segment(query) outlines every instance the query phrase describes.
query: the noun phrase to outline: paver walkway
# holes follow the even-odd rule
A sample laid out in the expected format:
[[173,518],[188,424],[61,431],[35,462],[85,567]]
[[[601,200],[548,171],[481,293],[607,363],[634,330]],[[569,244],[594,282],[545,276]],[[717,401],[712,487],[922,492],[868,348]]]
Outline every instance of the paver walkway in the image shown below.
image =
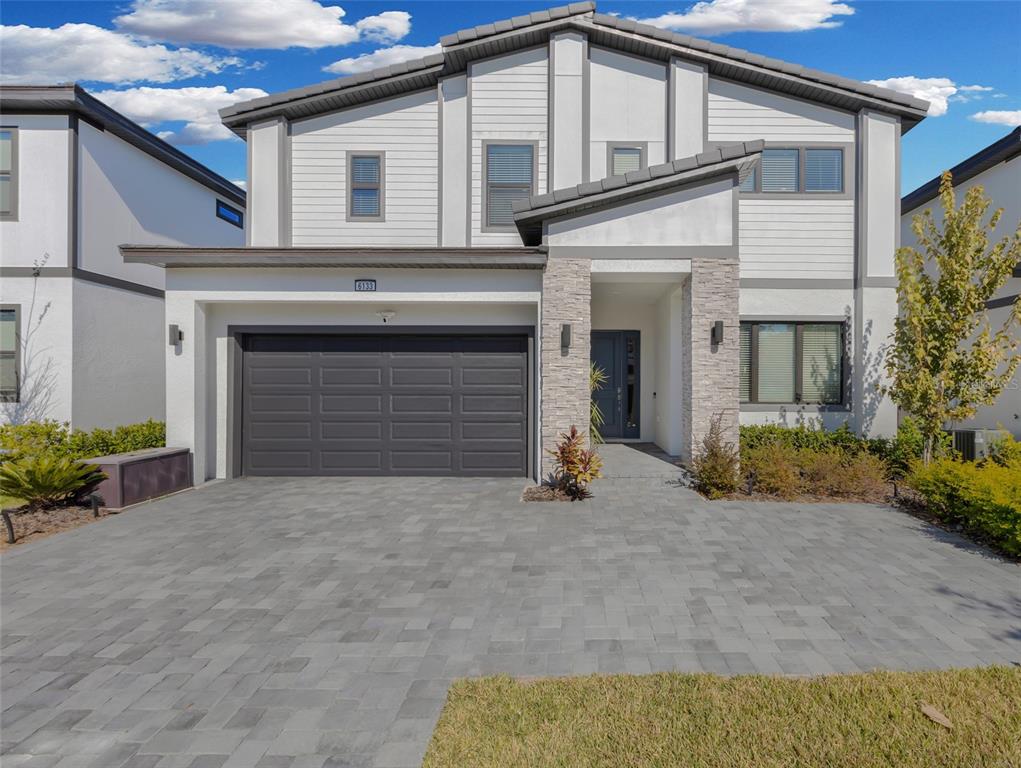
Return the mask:
[[3,766],[118,768],[322,768],[326,766],[408,766],[420,763],[451,678],[478,674],[553,675],[674,669],[798,674],[1021,662],[1021,570],[896,511],[871,506],[708,503],[678,485],[673,473],[635,479],[620,463],[585,504],[520,504],[521,480],[256,479],[214,484],[13,550],[1,557],[3,636]]

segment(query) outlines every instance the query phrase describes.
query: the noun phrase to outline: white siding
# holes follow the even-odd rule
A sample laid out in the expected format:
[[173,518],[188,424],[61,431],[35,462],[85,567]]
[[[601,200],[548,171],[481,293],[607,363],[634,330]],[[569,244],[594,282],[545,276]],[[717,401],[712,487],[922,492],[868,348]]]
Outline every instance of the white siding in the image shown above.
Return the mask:
[[710,141],[731,142],[754,140],[804,142],[855,141],[854,115],[799,100],[713,78],[709,78],[708,91],[708,124]]
[[[436,245],[438,236],[438,112],[436,90],[430,90],[305,120],[292,124],[292,244],[297,246],[311,245],[422,246]],[[347,206],[346,159],[348,150],[376,151],[385,152],[384,207],[386,221],[346,221]]]
[[854,201],[850,199],[797,199],[740,199],[739,240],[742,278],[840,278],[849,279],[853,276],[854,254]]
[[482,153],[483,141],[497,142],[501,140],[536,141],[538,145],[537,192],[545,192],[547,188],[548,54],[546,48],[535,48],[471,65],[469,81],[471,105],[472,157],[472,245],[521,245],[521,239],[516,231],[500,232],[482,232]]

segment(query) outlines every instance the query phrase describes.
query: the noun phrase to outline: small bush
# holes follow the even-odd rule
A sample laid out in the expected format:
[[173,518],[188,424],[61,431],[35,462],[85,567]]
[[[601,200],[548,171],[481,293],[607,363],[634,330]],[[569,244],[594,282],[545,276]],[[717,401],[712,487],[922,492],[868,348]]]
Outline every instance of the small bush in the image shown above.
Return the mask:
[[120,426],[112,430],[99,428],[90,431],[70,430],[66,423],[49,420],[18,425],[0,425],[0,447],[10,451],[9,459],[27,456],[47,455],[77,459],[81,459],[165,446],[165,423],[151,420],[142,423]]
[[703,438],[702,444],[692,463],[695,488],[712,500],[737,491],[739,476],[739,453],[733,444],[723,439],[722,414],[717,414],[711,419],[709,431]]
[[563,433],[555,449],[548,451],[555,459],[554,480],[555,486],[573,501],[581,500],[591,496],[589,486],[593,480],[601,477],[602,460],[595,451],[583,448],[584,437],[573,424],[569,433]]
[[929,511],[943,521],[960,525],[970,533],[986,539],[1007,553],[1017,556],[1021,555],[1021,464],[1000,465],[992,461],[980,464],[946,458],[934,461],[927,466],[917,464],[908,477],[908,482],[922,497]]
[[1000,466],[1009,467],[1013,466],[1021,470],[1021,442],[1014,440],[1012,436],[1008,433],[1001,439],[996,441],[990,448],[988,457],[983,463],[991,462]]
[[868,453],[862,453],[848,458],[837,473],[833,493],[839,496],[866,498],[871,498],[882,495],[887,488],[888,476],[888,465],[880,458]]
[[792,499],[806,492],[806,484],[798,461],[799,455],[797,451],[780,444],[769,443],[748,450],[742,460],[742,466],[746,476],[750,478],[752,489],[757,492],[786,499]]
[[836,449],[816,450],[802,449],[792,460],[801,470],[804,487],[807,492],[818,495],[844,495],[845,487],[843,477],[846,458],[846,454]]
[[42,453],[34,456],[27,456],[6,462],[0,468],[0,490],[3,494],[24,499],[33,507],[50,506],[65,502],[104,478],[104,474],[95,466],[87,465],[75,459]]
[[846,423],[834,430],[825,430],[820,427],[801,425],[790,427],[775,424],[741,426],[740,431],[741,445],[742,451],[750,450],[767,445],[777,445],[792,449],[809,449],[819,451],[833,449],[851,453],[855,453],[867,450],[867,441],[854,434]]

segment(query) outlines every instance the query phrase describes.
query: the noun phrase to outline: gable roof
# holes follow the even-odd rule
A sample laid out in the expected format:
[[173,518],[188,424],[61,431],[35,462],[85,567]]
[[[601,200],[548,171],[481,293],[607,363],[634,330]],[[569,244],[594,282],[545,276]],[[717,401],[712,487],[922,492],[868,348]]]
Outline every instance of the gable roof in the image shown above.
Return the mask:
[[91,95],[77,83],[54,85],[0,85],[0,114],[13,114],[21,112],[34,113],[76,114],[98,127],[113,134],[175,170],[205,186],[233,203],[243,207],[247,204],[245,191]]
[[542,239],[542,223],[548,219],[617,205],[639,197],[661,194],[678,187],[694,183],[704,183],[722,175],[735,174],[742,179],[757,163],[765,141],[757,140],[720,146],[710,151],[591,182],[576,185],[529,197],[513,203],[514,219],[525,245],[537,246]]
[[[1021,154],[1021,125],[1005,136],[974,154],[950,169],[955,187],[960,185],[998,164]],[[903,197],[901,201],[901,214],[905,214],[932,200],[938,195],[941,176],[937,176]]]
[[574,29],[587,33],[592,43],[666,62],[675,57],[705,64],[710,74],[852,111],[868,107],[902,117],[905,132],[926,116],[928,102],[898,92],[716,43],[666,31],[652,26],[595,12],[595,2],[581,2],[462,30],[441,38],[441,53],[236,104],[219,111],[224,124],[243,137],[248,123],[280,116],[294,120],[433,86],[443,77],[466,71],[469,62],[544,43],[552,32]]

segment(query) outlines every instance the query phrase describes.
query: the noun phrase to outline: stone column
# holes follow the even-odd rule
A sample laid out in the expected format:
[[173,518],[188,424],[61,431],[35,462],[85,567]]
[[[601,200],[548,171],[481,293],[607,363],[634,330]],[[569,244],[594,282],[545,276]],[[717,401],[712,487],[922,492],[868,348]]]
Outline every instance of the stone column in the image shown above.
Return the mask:
[[[552,462],[546,451],[553,448],[560,434],[569,430],[572,425],[587,433],[589,426],[590,391],[589,383],[591,317],[591,268],[589,259],[552,257],[547,263],[543,277],[540,344],[541,416],[541,431],[542,475],[546,475],[552,469]],[[571,325],[570,347],[565,351],[561,345],[561,328],[566,323]]]
[[[737,259],[697,259],[692,260],[692,274],[684,289],[683,339],[686,358],[683,383],[682,424],[682,458],[689,463],[698,450],[714,416],[721,414],[726,440],[738,443],[739,396],[739,264]],[[724,322],[723,343],[711,344],[711,328],[717,319]]]

